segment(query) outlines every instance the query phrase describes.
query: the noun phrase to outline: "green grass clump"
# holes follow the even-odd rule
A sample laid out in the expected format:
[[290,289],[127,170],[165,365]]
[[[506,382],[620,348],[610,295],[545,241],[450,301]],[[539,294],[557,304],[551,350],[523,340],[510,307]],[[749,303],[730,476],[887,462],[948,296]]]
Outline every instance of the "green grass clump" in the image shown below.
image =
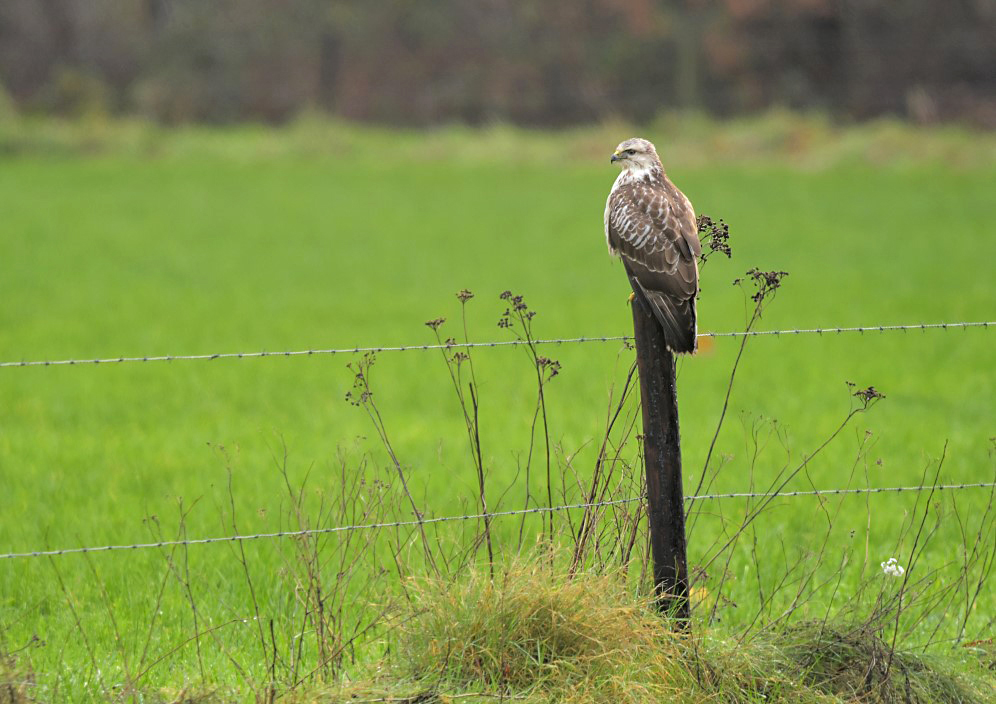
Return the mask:
[[424,580],[411,585],[411,612],[402,619],[401,642],[392,659],[393,673],[407,683],[404,691],[493,693],[539,701],[566,702],[763,702],[975,703],[985,702],[996,681],[954,676],[944,661],[910,652],[896,651],[867,623],[848,628],[845,624],[810,622],[744,641],[694,622],[689,632],[676,632],[654,612],[650,601],[632,592],[620,575],[567,575],[552,571],[546,559],[519,562],[492,580],[486,570],[475,570],[459,580]]
[[[403,626],[403,661],[418,678],[468,686],[479,685],[498,691],[529,691],[535,689],[565,693],[584,693],[589,701],[642,701],[642,695],[679,688],[671,676],[671,657],[676,656],[675,639],[639,600],[628,598],[622,582],[611,577],[553,575],[538,561],[512,568],[492,582],[487,573],[476,572],[456,584],[433,580],[419,583],[413,591],[413,619]],[[652,678],[635,676],[639,673],[654,673]]]
[[950,674],[931,660],[910,652],[893,652],[873,623],[861,623],[850,626],[811,621],[790,628],[780,636],[781,650],[789,665],[808,686],[848,699],[883,704],[986,701],[980,697],[981,692],[973,693],[971,685],[965,680]]

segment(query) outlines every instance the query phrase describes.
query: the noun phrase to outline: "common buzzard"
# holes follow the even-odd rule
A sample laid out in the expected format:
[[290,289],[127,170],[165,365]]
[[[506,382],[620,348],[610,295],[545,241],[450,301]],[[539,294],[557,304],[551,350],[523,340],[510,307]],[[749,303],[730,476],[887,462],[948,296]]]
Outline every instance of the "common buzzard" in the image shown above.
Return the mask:
[[690,353],[696,350],[696,297],[698,290],[697,258],[701,250],[694,211],[688,199],[667,177],[653,143],[641,138],[633,138],[620,143],[610,160],[623,168],[608,196],[604,218],[606,238],[610,254],[621,258],[635,294],[662,325],[667,348],[676,353]]

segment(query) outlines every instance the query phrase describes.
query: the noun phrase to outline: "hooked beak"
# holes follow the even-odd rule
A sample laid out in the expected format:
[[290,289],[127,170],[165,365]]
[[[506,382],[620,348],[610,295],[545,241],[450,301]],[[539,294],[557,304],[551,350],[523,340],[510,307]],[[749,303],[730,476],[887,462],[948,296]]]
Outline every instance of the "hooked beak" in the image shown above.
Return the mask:
[[620,152],[616,150],[610,158],[610,163],[614,163],[624,158]]

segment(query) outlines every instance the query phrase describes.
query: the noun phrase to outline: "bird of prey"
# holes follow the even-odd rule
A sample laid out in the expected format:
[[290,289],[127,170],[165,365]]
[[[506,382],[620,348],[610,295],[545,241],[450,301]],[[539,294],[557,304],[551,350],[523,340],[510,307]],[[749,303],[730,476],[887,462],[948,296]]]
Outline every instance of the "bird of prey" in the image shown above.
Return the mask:
[[604,217],[605,231],[609,252],[622,260],[635,295],[662,325],[666,347],[674,353],[690,353],[696,350],[696,298],[698,291],[698,275],[697,258],[701,252],[696,219],[691,203],[667,177],[653,143],[641,138],[632,138],[620,143],[610,159],[622,168],[608,196]]

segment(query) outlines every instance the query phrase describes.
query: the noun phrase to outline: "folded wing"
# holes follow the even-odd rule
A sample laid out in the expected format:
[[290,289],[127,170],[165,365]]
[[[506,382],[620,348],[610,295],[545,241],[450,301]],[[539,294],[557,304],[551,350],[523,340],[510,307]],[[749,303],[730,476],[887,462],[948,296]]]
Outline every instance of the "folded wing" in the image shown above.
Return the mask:
[[606,221],[608,243],[623,261],[635,293],[660,322],[664,330],[666,343],[673,352],[693,352],[696,345],[696,321],[695,298],[698,288],[697,256],[700,252],[695,215],[690,203],[680,191],[665,179],[663,184],[634,183],[623,185],[613,191],[607,204]]

